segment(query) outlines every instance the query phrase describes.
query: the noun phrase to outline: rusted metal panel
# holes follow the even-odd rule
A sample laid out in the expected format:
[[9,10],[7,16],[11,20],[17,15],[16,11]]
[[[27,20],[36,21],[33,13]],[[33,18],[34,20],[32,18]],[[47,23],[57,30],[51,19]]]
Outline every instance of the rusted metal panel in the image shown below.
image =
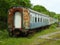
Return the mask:
[[26,29],[29,28],[30,22],[30,18],[29,14],[28,9],[25,9],[24,7],[23,12],[23,18],[24,26]]
[[23,11],[23,9],[19,7],[20,8],[13,8],[15,7],[11,8],[9,11],[8,18],[8,28],[13,28],[14,30],[14,14],[15,12],[19,12],[22,13]]

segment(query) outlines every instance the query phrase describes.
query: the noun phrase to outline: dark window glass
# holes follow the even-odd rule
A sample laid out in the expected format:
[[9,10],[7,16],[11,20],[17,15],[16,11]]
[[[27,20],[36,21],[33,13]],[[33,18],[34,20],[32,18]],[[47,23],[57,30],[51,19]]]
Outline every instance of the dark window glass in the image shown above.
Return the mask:
[[39,18],[39,22],[42,22],[42,18]]
[[39,23],[39,19],[38,17],[38,21]]
[[37,17],[35,17],[35,22],[37,22]]

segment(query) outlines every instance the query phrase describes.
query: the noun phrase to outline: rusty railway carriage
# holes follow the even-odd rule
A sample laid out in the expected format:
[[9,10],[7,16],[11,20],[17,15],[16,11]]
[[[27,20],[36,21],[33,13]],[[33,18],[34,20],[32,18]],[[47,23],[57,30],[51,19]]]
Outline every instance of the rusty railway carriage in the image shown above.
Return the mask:
[[52,20],[54,19],[50,17],[45,15],[45,14],[40,13],[33,10],[21,7],[14,7],[10,8],[8,12],[9,12],[8,19],[8,27],[9,35],[11,36],[15,35],[14,36],[22,34],[25,35],[29,33],[30,31],[34,31],[35,30],[31,30],[29,29],[33,29],[45,26],[50,25],[58,21],[56,20]]

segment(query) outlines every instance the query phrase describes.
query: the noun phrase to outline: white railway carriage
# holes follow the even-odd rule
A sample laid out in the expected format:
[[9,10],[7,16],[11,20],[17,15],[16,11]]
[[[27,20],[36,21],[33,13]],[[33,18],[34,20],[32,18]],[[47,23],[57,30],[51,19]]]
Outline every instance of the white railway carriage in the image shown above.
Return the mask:
[[29,10],[31,19],[30,17],[31,21],[30,19],[30,29],[32,29],[40,27],[49,25],[49,16],[43,14],[30,9]]
[[54,19],[46,15],[33,10],[24,8],[22,7],[14,7],[9,10],[8,21],[8,26],[9,34],[12,35],[16,35],[21,33],[26,34],[30,32],[30,31],[34,31],[35,30],[31,30],[29,29],[33,29],[41,27],[47,26],[51,24],[56,22],[56,19],[52,20]]

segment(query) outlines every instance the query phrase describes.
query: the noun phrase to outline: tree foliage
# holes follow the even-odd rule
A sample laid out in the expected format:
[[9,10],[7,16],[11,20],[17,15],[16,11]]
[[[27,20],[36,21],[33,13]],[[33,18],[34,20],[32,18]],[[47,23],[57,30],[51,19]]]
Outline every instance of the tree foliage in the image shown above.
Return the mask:
[[40,12],[46,12],[48,10],[44,7],[39,5],[35,5],[32,9],[37,11]]
[[10,5],[6,2],[4,1],[6,0],[0,0],[0,30],[2,27],[2,29],[7,27],[7,13],[9,6]]
[[16,6],[20,6],[29,8],[33,5],[30,3],[30,0],[6,0],[6,3],[7,1],[10,5],[10,7]]
[[55,12],[49,12],[49,16],[53,17],[57,14]]

